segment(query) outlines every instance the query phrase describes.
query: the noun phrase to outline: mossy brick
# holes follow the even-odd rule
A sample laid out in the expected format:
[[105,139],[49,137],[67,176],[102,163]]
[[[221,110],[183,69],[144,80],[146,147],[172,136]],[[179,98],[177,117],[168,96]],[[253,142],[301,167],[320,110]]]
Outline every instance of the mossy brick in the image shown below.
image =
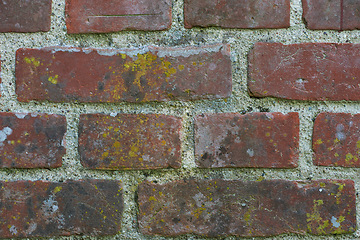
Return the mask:
[[15,0],[5,0],[0,2],[0,32],[45,32],[50,30],[51,20],[51,0]]
[[104,1],[92,0],[66,0],[65,10],[67,31],[69,33],[106,33],[127,30],[141,30],[145,31],[160,30],[165,30],[170,28],[172,20],[171,1],[169,0],[108,0]]
[[115,180],[103,180],[87,179],[85,180],[70,180],[63,182],[33,181],[0,181],[0,238],[52,237],[57,236],[82,235],[92,236],[115,235],[120,231],[123,206],[122,188],[120,182]]
[[275,113],[251,113],[243,115],[239,113],[224,113],[206,114],[198,115],[195,119],[195,150],[196,162],[199,167],[204,168],[245,167],[280,168],[293,168],[297,167],[298,160],[299,136],[299,118],[298,113],[287,113],[289,114]]
[[80,116],[79,131],[79,147],[80,159],[83,166],[90,169],[106,169],[110,170],[127,169],[148,169],[171,168],[179,168],[181,165],[181,144],[180,137],[181,119],[172,116],[149,114],[119,114],[115,117],[101,114],[83,114]]
[[249,55],[249,68],[248,87],[250,95],[256,97],[272,97],[297,100],[330,101],[338,101],[342,100],[355,101],[360,101],[360,89],[358,85],[360,78],[360,44],[313,43],[307,43],[284,45],[280,43],[256,43]]
[[248,28],[252,29],[261,28],[285,28],[290,27],[290,0],[270,0],[266,1],[258,0],[225,0],[219,1],[197,0],[184,0],[184,20],[185,28],[200,27],[209,27],[216,26],[224,28]]
[[194,234],[209,237],[225,237],[230,236],[253,237],[264,236],[268,237],[286,233],[304,234],[309,233],[317,235],[338,234],[353,232],[356,230],[356,211],[354,182],[350,180],[320,180],[303,182],[299,181],[275,180],[252,181],[226,180],[217,179],[211,180],[191,180],[172,181],[164,184],[156,184],[146,181],[139,185],[138,194],[138,202],[139,208],[138,219],[140,232],[146,235],[156,235],[170,237],[186,234]]
[[16,56],[16,91],[19,101],[26,102],[32,101],[71,102],[138,102],[183,100],[214,99],[230,97],[232,89],[232,71],[229,45],[218,44],[200,47],[168,48],[150,47],[134,50],[96,49],[89,49],[52,47],[39,49],[18,49]]
[[66,153],[65,144],[66,122],[65,116],[41,113],[10,113],[4,112],[0,114],[0,168],[54,168],[62,166],[62,156]]
[[320,113],[315,120],[314,127],[313,137],[314,163],[315,165],[328,166],[354,167],[360,167],[360,136],[359,132],[360,128],[360,114],[340,113],[331,113],[328,112],[324,113]]
[[307,28],[315,30],[349,30],[360,29],[360,2],[357,0],[302,0],[303,8],[303,18],[307,27]]

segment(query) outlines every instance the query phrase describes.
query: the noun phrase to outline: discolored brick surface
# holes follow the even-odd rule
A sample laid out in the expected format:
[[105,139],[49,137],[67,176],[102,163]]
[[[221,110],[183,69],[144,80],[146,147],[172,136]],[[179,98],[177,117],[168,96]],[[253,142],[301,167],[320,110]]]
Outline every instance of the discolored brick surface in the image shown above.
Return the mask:
[[52,0],[4,0],[0,2],[0,32],[37,32],[41,31],[44,32],[50,30],[51,20],[51,6]]
[[306,182],[297,182],[282,180],[273,180],[257,182],[233,180],[186,180],[167,183],[162,185],[144,181],[139,187],[138,194],[139,214],[138,218],[140,231],[144,234],[150,235],[175,236],[190,233],[208,237],[241,236],[245,237],[266,236],[272,236],[284,233],[293,233],[304,234],[308,232],[314,234],[336,234],[354,232],[356,227],[356,211],[354,182],[350,180],[321,180]]
[[181,119],[172,116],[148,114],[120,114],[115,117],[99,114],[85,114],[80,116],[79,131],[79,150],[81,163],[87,168],[94,169],[108,169],[112,170],[123,169],[147,169],[170,168],[179,168],[181,165],[181,155],[180,150],[181,146],[180,137]]
[[196,162],[199,167],[206,168],[233,167],[255,167],[278,168],[292,168],[297,167],[298,158],[299,136],[299,118],[298,113],[291,113],[287,114],[277,113],[251,113],[243,115],[236,113],[218,113],[216,114],[204,114],[200,115],[195,118],[195,150]]
[[119,232],[120,228],[122,214],[123,204],[121,182],[112,180],[82,180],[78,181],[70,180],[65,182],[59,183],[43,181],[20,181],[8,182],[0,181],[0,238],[29,237],[41,237],[77,235],[89,235],[94,236],[113,235]]
[[290,0],[270,0],[266,1],[258,0],[225,0],[219,1],[197,0],[184,0],[184,20],[185,28],[200,27],[205,27],[216,26],[226,28],[283,28],[290,27]]
[[278,43],[256,43],[249,56],[249,71],[248,86],[250,95],[256,97],[274,97],[287,99],[302,100],[338,101],[343,100],[356,101],[360,100],[360,90],[358,85],[360,78],[360,44],[309,43],[285,45]]
[[19,113],[0,113],[0,168],[54,168],[62,166],[62,156],[66,153],[65,144],[66,122],[65,116],[49,114],[43,114],[33,113],[29,114]]
[[157,30],[164,30],[170,28],[172,19],[171,8],[171,0],[108,0],[100,2],[96,0],[66,0],[65,14],[67,15],[66,22],[68,33],[106,33],[127,30],[142,30],[146,31]]
[[232,86],[232,79],[230,53],[229,46],[220,44],[203,47],[171,48],[164,48],[150,47],[138,50],[124,50],[64,48],[18,49],[16,57],[16,91],[19,101],[27,102],[32,100],[41,101],[64,102],[120,102],[124,101],[133,102],[209,99],[225,98],[231,96]]
[[360,137],[359,133],[360,125],[360,114],[356,114],[354,115],[346,113],[320,113],[317,117],[314,124],[313,142],[314,158],[314,164],[318,165],[327,166],[357,167],[360,167]]
[[324,29],[343,30],[349,30],[360,29],[360,2],[357,0],[302,0],[303,8],[303,18],[308,28],[316,30]]

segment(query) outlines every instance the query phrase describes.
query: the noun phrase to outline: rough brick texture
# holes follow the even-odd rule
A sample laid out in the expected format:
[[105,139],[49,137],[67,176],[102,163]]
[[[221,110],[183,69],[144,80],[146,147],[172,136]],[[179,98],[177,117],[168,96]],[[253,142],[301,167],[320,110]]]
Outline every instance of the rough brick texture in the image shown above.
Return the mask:
[[0,113],[0,168],[51,168],[60,167],[62,164],[62,156],[66,153],[65,146],[66,120],[65,116],[46,114]]
[[360,44],[354,44],[309,43],[285,45],[279,43],[256,43],[249,56],[249,75],[248,84],[250,95],[257,97],[274,97],[299,100],[329,100],[334,101],[345,100],[356,101],[360,100],[360,90],[358,84],[360,80]]
[[0,32],[31,32],[48,31],[50,30],[51,20],[50,16],[51,14],[51,0],[4,0],[0,2]]
[[309,182],[297,182],[282,180],[275,180],[256,182],[245,182],[237,180],[189,180],[185,181],[176,181],[161,185],[145,182],[140,185],[138,192],[139,214],[138,218],[140,230],[144,234],[168,236],[174,236],[191,233],[209,237],[240,236],[271,236],[286,233],[336,234],[350,232],[354,232],[356,227],[356,214],[354,182],[350,180],[321,180]]
[[213,45],[204,47],[170,48],[164,48],[150,47],[139,50],[104,50],[68,48],[18,49],[16,56],[16,91],[18,95],[18,100],[27,102],[33,100],[41,101],[66,102],[76,101],[83,102],[119,102],[124,101],[135,102],[181,100],[212,99],[229,97],[231,93],[232,80],[230,50],[228,45]]
[[356,0],[302,0],[303,6],[303,16],[305,23],[309,29],[322,29],[345,30],[351,30],[360,28],[360,1]]
[[184,0],[184,22],[186,28],[217,26],[225,28],[285,28],[290,26],[290,0],[269,0],[265,1],[261,0],[225,0],[219,1],[197,0]]
[[81,161],[84,167],[95,169],[108,169],[112,170],[121,169],[146,169],[169,168],[179,168],[181,164],[180,151],[181,144],[180,137],[181,120],[172,116],[148,114],[120,114],[115,117],[99,114],[80,115],[79,134],[79,149]]
[[277,113],[252,113],[244,115],[236,113],[226,113],[222,114],[205,114],[197,116],[195,120],[195,152],[197,165],[202,168],[231,167],[255,167],[278,168],[292,168],[297,167],[298,158],[299,136],[299,120],[298,113],[291,113],[287,114]]
[[360,114],[356,114],[354,115],[346,113],[320,113],[316,119],[314,125],[313,141],[314,157],[314,164],[318,165],[329,166],[358,167],[360,167],[360,137],[359,133],[360,127]]
[[67,29],[68,33],[105,33],[126,30],[164,30],[170,28],[172,19],[171,8],[171,0],[109,0],[100,2],[97,0],[66,0],[65,12],[67,16],[66,21]]
[[42,181],[22,181],[8,182],[0,181],[0,238],[29,237],[44,237],[66,235],[112,235],[117,233],[120,229],[123,205],[121,185],[119,181],[103,180],[91,180],[75,181],[71,180],[62,183],[58,183]]

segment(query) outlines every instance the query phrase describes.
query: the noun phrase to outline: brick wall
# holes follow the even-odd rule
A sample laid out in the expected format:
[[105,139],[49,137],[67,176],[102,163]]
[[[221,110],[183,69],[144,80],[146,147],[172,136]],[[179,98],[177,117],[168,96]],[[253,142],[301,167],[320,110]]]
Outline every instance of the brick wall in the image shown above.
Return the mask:
[[0,238],[49,238],[66,239],[69,235],[81,239],[92,236],[96,239],[196,239],[251,237],[257,239],[357,239],[360,235],[357,230],[360,153],[360,47],[359,42],[360,2],[348,0],[220,0],[216,1],[196,0],[110,0],[106,1],[84,0],[54,0],[12,1],[2,0],[0,4],[0,56],[1,60],[0,137]]

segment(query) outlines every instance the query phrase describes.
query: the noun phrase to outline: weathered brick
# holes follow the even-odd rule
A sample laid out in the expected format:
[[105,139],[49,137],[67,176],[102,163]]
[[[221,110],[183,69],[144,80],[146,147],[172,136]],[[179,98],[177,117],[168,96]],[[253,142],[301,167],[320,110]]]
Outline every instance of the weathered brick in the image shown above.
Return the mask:
[[195,118],[195,148],[196,162],[199,167],[206,168],[229,167],[255,167],[278,168],[292,168],[297,167],[298,158],[299,136],[299,120],[298,113],[291,113],[287,114],[277,113],[251,113],[244,115],[235,113],[205,114],[200,115]]
[[49,31],[51,23],[51,0],[11,0],[7,1],[3,0],[5,1],[0,1],[0,32],[30,32]]
[[209,237],[240,236],[246,237],[265,236],[271,236],[286,233],[294,233],[303,234],[307,232],[318,235],[354,232],[356,228],[356,211],[354,182],[350,180],[322,180],[307,182],[300,182],[281,180],[270,180],[258,182],[231,180],[188,180],[184,181],[175,181],[161,185],[148,182],[143,182],[139,187],[138,194],[139,214],[138,218],[140,231],[144,234],[168,236],[174,236],[191,233]]
[[346,113],[320,113],[317,117],[314,124],[313,142],[314,158],[314,164],[318,165],[327,166],[357,167],[360,167],[360,137],[359,133],[360,127],[360,114],[356,114],[354,115]]
[[360,80],[360,44],[309,43],[285,45],[278,43],[256,43],[254,48],[249,55],[249,75],[248,84],[250,95],[257,97],[274,97],[299,100],[319,100],[324,101],[328,100],[333,101],[345,100],[356,101],[360,100],[360,90],[358,84]]
[[172,19],[171,6],[171,0],[109,0],[100,2],[96,0],[66,0],[65,12],[67,17],[66,20],[67,29],[68,33],[105,33],[126,30],[143,30],[147,31],[152,30],[164,30],[170,28]]
[[81,163],[86,167],[92,169],[108,169],[112,170],[121,169],[147,169],[170,168],[177,168],[181,167],[180,140],[181,119],[172,116],[149,114],[120,114],[115,117],[99,114],[85,114],[80,116],[79,133],[79,148]]
[[360,2],[357,0],[302,0],[303,6],[303,17],[306,24],[309,29],[322,29],[345,30],[352,30],[360,28]]
[[94,236],[107,235],[113,235],[119,232],[121,225],[121,221],[123,205],[121,182],[113,180],[83,180],[77,181],[71,180],[59,183],[43,181],[22,181],[8,182],[0,181],[0,238],[29,237],[45,237],[67,235],[90,235]]
[[33,100],[43,101],[64,102],[78,101],[83,102],[119,102],[124,101],[135,102],[181,100],[212,99],[223,98],[231,96],[232,80],[230,52],[229,45],[219,45],[200,47],[174,48],[165,48],[149,47],[138,50],[117,50],[66,48],[18,49],[16,57],[16,91],[18,95],[18,100],[26,102]]
[[42,114],[34,113],[30,114],[18,113],[0,113],[0,168],[51,168],[60,167],[62,164],[62,157],[66,151],[64,145],[66,129],[66,119],[64,116],[49,114]]
[[197,0],[184,0],[184,20],[185,28],[218,26],[225,28],[283,28],[290,27],[290,0],[270,0],[266,1],[260,0],[225,0],[219,1]]

